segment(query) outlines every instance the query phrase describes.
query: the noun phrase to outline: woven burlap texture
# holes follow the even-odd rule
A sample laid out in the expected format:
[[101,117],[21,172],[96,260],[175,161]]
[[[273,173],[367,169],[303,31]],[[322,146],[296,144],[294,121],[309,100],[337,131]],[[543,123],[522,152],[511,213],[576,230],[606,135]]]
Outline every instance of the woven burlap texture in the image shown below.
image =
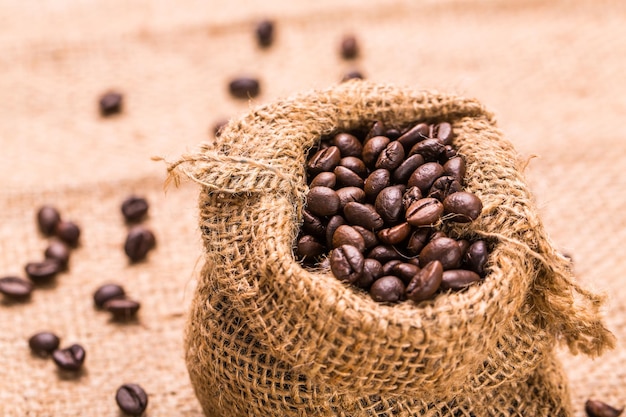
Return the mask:
[[[551,352],[559,339],[573,352],[595,356],[615,344],[612,334],[604,327],[598,311],[603,299],[584,290],[573,281],[568,261],[556,251],[544,231],[521,172],[524,164],[496,126],[493,116],[477,100],[357,81],[259,107],[229,122],[217,144],[203,146],[197,154],[186,156],[169,167],[201,183],[200,220],[207,260],[199,281],[186,334],[187,364],[194,387],[207,416],[327,416],[570,415],[569,395],[561,371]],[[482,237],[494,242],[486,282],[465,292],[440,295],[430,302],[382,305],[336,280],[328,271],[309,271],[293,260],[293,244],[299,228],[306,189],[304,167],[307,151],[323,137],[338,131],[362,128],[378,120],[401,129],[416,121],[448,121],[453,124],[456,146],[467,162],[467,188],[481,198],[485,207],[480,218],[469,226],[455,227],[448,232],[465,238]]]

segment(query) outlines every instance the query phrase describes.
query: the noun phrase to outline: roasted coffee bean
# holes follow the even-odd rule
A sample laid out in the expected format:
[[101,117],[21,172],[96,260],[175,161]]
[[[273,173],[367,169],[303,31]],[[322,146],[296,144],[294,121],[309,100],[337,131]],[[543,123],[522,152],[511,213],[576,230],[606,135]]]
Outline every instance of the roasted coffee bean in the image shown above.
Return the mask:
[[359,53],[358,43],[356,37],[353,35],[345,35],[341,42],[341,54],[344,59],[353,59],[357,57]]
[[303,225],[302,227],[305,232],[319,237],[324,237],[326,232],[326,227],[321,220],[321,219],[311,213],[307,209],[303,209]]
[[43,332],[39,332],[30,337],[28,341],[29,346],[32,352],[40,356],[44,357],[50,354],[59,347],[60,341],[59,337],[53,333],[45,331]]
[[123,96],[120,92],[111,91],[102,95],[99,100],[99,106],[100,114],[104,117],[110,116],[121,112],[123,103]]
[[402,220],[404,211],[402,201],[403,197],[402,186],[392,186],[385,188],[379,192],[375,200],[375,208],[386,224],[394,224]]
[[445,145],[444,150],[444,152],[442,156],[442,163],[444,163],[449,160],[457,156],[457,151],[450,145]]
[[363,272],[360,278],[355,281],[354,285],[360,288],[367,290],[371,287],[372,283],[383,275],[383,269],[381,264],[377,260],[368,258],[364,260],[364,265]]
[[364,184],[364,180],[360,176],[350,169],[343,166],[336,166],[333,172],[337,180],[337,185],[340,187],[352,187],[363,188]]
[[384,125],[381,121],[376,121],[371,127],[366,136],[364,140],[364,144],[372,138],[378,136],[383,136],[386,131],[386,129]]
[[337,181],[336,175],[332,172],[321,172],[313,178],[309,185],[311,189],[317,186],[322,186],[330,188],[335,188]]
[[217,138],[221,136],[222,132],[227,124],[228,124],[228,120],[226,119],[221,119],[214,123],[212,131],[215,138]]
[[325,236],[326,240],[326,244],[328,248],[332,248],[332,237],[339,226],[346,224],[344,217],[340,215],[335,215],[330,218],[326,226],[326,231]]
[[77,247],[79,240],[81,231],[78,225],[73,222],[69,221],[61,221],[57,224],[55,233],[57,237],[67,244],[72,247]]
[[463,184],[466,171],[466,167],[465,162],[463,158],[457,156],[450,159],[443,165],[444,171],[445,174],[453,177],[460,183],[458,184]]
[[463,269],[452,269],[450,270],[446,270],[443,272],[442,281],[440,288],[444,290],[449,289],[455,290],[460,290],[476,282],[480,281],[480,276],[477,274],[475,272]]
[[436,199],[442,201],[449,195],[453,193],[458,192],[462,190],[460,183],[452,176],[442,176],[435,180],[429,191],[428,196]]
[[453,135],[452,127],[450,123],[446,122],[442,122],[437,125],[436,130],[437,133],[436,138],[440,141],[445,145],[449,145],[452,143]]
[[366,201],[366,195],[364,191],[360,188],[356,187],[342,187],[336,191],[339,198],[340,204],[340,210],[344,210],[346,204],[350,202],[354,202],[363,203]]
[[25,267],[25,271],[28,277],[32,280],[38,282],[42,282],[50,280],[56,276],[60,272],[61,268],[59,262],[53,259],[48,259],[38,262],[31,262],[27,263]]
[[333,249],[330,255],[330,264],[331,270],[335,276],[342,281],[353,283],[359,279],[363,273],[364,263],[364,258],[358,248],[350,245],[343,245],[334,249]]
[[146,410],[148,403],[148,396],[142,387],[136,384],[124,384],[117,389],[116,396],[116,401],[121,411],[131,416],[140,416]]
[[393,173],[393,179],[398,183],[406,183],[412,174],[417,168],[425,163],[424,156],[417,154],[410,156],[406,159],[397,167]]
[[429,262],[437,260],[441,263],[444,270],[455,269],[460,267],[462,256],[461,249],[455,240],[447,237],[442,237],[430,241],[422,250],[419,255],[420,265],[423,269]]
[[229,83],[229,90],[232,96],[236,98],[245,99],[253,98],[257,96],[260,92],[260,83],[258,79],[249,77],[241,77],[233,79]]
[[269,20],[263,20],[258,22],[255,30],[255,33],[258,45],[263,48],[269,47],[272,43],[274,38],[274,23]]
[[130,299],[124,298],[113,298],[104,303],[103,307],[106,311],[110,312],[115,320],[121,320],[126,321],[132,319],[140,308],[140,303],[136,301]]
[[149,205],[146,199],[142,197],[138,196],[131,195],[123,201],[121,208],[122,213],[126,222],[138,222],[144,219],[148,212]]
[[400,136],[397,141],[402,144],[406,152],[409,152],[412,147],[419,142],[423,140],[428,138],[429,134],[429,127],[426,123],[421,123],[416,125]]
[[374,201],[380,191],[387,187],[391,185],[390,174],[389,170],[383,169],[377,169],[370,174],[364,181],[364,189],[366,196],[370,201]]
[[401,279],[405,285],[409,284],[413,278],[420,270],[419,266],[406,262],[400,262],[394,266],[392,270],[393,275]]
[[472,243],[468,248],[465,257],[465,262],[468,268],[483,277],[486,275],[485,267],[488,259],[489,254],[486,242],[482,240],[479,240]]
[[402,257],[394,247],[390,245],[378,245],[373,248],[367,253],[367,257],[370,258],[375,259],[383,264],[383,265],[392,260],[402,259]]
[[594,400],[588,399],[585,404],[585,410],[588,417],[618,417],[623,414],[624,408],[617,409],[608,404],[598,400]]
[[125,291],[121,285],[115,284],[105,284],[99,287],[95,292],[93,296],[94,302],[97,308],[103,308],[105,303],[113,299],[121,298],[125,298]]
[[55,207],[49,206],[43,206],[38,210],[37,215],[37,221],[40,232],[46,236],[50,236],[54,234],[57,226],[61,219],[59,211]]
[[422,193],[419,188],[414,186],[405,191],[402,198],[402,202],[405,212],[413,203],[418,201],[423,198]]
[[0,278],[0,293],[9,298],[13,299],[17,301],[21,301],[25,300],[29,298],[34,288],[33,283],[27,280],[23,279],[19,277],[11,276],[8,276]]
[[430,239],[431,241],[434,240],[441,238],[448,238],[447,234],[443,231],[440,230],[436,231],[435,231],[431,234]]
[[379,155],[377,160],[375,164],[375,169],[386,169],[390,171],[394,170],[401,165],[405,158],[405,152],[403,146],[399,142],[393,141],[388,144],[382,151]]
[[444,209],[442,203],[433,198],[423,198],[410,205],[405,214],[406,220],[411,226],[424,226],[433,225],[439,221]]
[[326,247],[321,243],[312,235],[304,235],[298,240],[297,249],[297,255],[301,258],[311,260],[321,255],[326,251]]
[[363,150],[363,146],[357,137],[351,134],[347,133],[339,133],[334,136],[332,141],[333,145],[338,147],[340,151],[342,157],[346,157],[351,156],[360,158]]
[[70,250],[68,246],[62,242],[57,240],[53,240],[46,249],[44,253],[45,258],[50,259],[56,261],[59,265],[59,270],[64,270],[67,268],[70,256]]
[[52,358],[55,363],[60,369],[70,371],[78,371],[83,365],[85,359],[86,353],[83,347],[78,344],[74,344],[64,349],[57,349],[52,352]]
[[379,242],[377,238],[375,233],[362,227],[362,226],[355,225],[353,226],[352,226],[356,231],[360,233],[364,240],[366,249],[369,249],[379,244]]
[[382,269],[382,276],[390,275],[394,275],[393,271],[396,266],[402,263],[403,263],[403,261],[399,259],[393,259],[383,264]]
[[378,240],[384,244],[391,245],[395,245],[400,243],[409,237],[411,233],[411,226],[406,222],[395,225],[389,228],[384,229],[380,230],[377,234]]
[[408,187],[418,186],[423,195],[426,195],[436,179],[443,175],[444,173],[443,167],[437,162],[427,162],[416,169],[411,175],[407,183]]
[[431,233],[431,228],[421,227],[413,231],[407,243],[406,249],[410,255],[418,255],[421,251],[428,241]]
[[[461,251],[462,257],[462,259],[465,259],[465,257],[470,246],[470,242],[468,240],[464,239],[461,239],[456,241]],[[465,260],[462,261],[465,262]]]
[[147,228],[140,226],[134,226],[128,233],[124,246],[124,250],[129,259],[133,262],[136,262],[145,259],[149,251],[155,247],[156,241],[153,233]]
[[352,226],[346,225],[340,225],[336,230],[333,235],[332,240],[332,248],[336,248],[345,244],[354,246],[362,253],[365,249],[365,242],[362,235],[356,230]]
[[345,82],[351,80],[358,79],[356,80],[361,80],[365,78],[362,72],[358,70],[354,69],[353,69],[344,74],[344,75],[341,80],[341,82]]
[[423,156],[424,160],[428,162],[437,161],[441,157],[445,150],[445,146],[437,139],[426,139],[419,142],[410,149],[409,155],[419,154]]
[[401,131],[395,128],[390,128],[386,130],[383,136],[385,136],[389,138],[391,141],[395,140],[401,136]]
[[361,226],[369,230],[375,231],[381,229],[385,223],[372,205],[368,204],[363,204],[355,202],[350,202],[345,205],[344,210],[344,214],[346,219],[349,223]]
[[418,302],[432,298],[432,297],[441,285],[443,276],[443,266],[439,261],[435,260],[428,263],[416,274],[413,277],[409,283],[406,291],[408,299]]
[[384,136],[377,136],[373,137],[366,142],[363,147],[362,156],[363,162],[369,167],[374,167],[377,160],[382,151],[386,148],[390,141],[390,139]]
[[348,168],[362,178],[366,178],[368,174],[367,168],[361,159],[352,156],[348,156],[341,159],[338,165]]
[[406,260],[406,262],[417,266],[419,267],[419,258],[415,257],[414,258],[410,258]]
[[448,195],[443,202],[443,206],[446,213],[452,215],[450,219],[452,221],[460,223],[466,223],[477,219],[482,211],[483,206],[481,200],[475,195],[471,193],[462,191]]
[[371,286],[369,293],[374,300],[378,302],[385,302],[394,303],[399,301],[403,298],[405,290],[405,285],[398,277],[392,276],[383,276],[375,281]]
[[332,216],[338,212],[340,202],[339,197],[335,191],[327,187],[315,187],[310,189],[307,195],[307,205],[310,212],[319,216]]
[[331,146],[327,148],[321,149],[314,154],[308,162],[307,167],[308,173],[314,176],[322,172],[331,172],[339,163],[341,159],[341,154],[339,148],[335,146]]

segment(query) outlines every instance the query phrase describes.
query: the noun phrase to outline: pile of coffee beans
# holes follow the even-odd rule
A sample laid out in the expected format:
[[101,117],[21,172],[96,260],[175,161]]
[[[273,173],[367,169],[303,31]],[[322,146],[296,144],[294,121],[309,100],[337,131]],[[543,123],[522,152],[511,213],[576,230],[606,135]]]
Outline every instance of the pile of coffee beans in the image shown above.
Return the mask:
[[111,283],[100,286],[93,295],[94,303],[97,309],[103,309],[111,313],[114,320],[123,321],[127,321],[135,317],[141,305],[138,301],[127,298],[126,293],[123,287],[117,284]]
[[309,153],[306,169],[309,188],[301,232],[298,237],[296,255],[306,265],[315,265],[325,261],[336,278],[369,292],[373,299],[380,302],[396,302],[408,299],[418,302],[432,298],[440,291],[460,290],[480,281],[485,276],[489,250],[484,240],[469,241],[446,235],[444,226],[449,222],[467,223],[475,220],[482,212],[482,202],[477,196],[464,190],[465,162],[452,145],[453,133],[450,123],[419,123],[403,131],[375,122],[367,132],[342,132],[321,140],[319,147]]
[[[153,232],[147,227],[140,225],[134,225],[129,230],[124,245],[124,249],[125,253],[131,262],[138,262],[144,260],[150,251],[156,247],[156,240]],[[127,198],[123,202],[121,208],[122,213],[127,224],[134,224],[142,222],[146,217],[149,209],[149,205],[146,198],[132,195]]]

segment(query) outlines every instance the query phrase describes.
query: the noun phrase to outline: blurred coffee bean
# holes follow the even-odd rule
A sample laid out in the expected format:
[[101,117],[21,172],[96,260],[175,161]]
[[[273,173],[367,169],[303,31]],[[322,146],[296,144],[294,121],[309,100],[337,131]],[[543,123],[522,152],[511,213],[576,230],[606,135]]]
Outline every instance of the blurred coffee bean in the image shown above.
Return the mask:
[[365,242],[362,235],[356,230],[352,226],[346,225],[340,225],[336,230],[333,235],[332,240],[332,248],[336,248],[343,245],[351,245],[357,248],[362,253],[365,249]]
[[402,219],[404,211],[402,201],[403,197],[402,188],[398,186],[392,186],[385,188],[379,192],[375,200],[375,208],[385,223],[389,225],[397,223]]
[[37,213],[37,221],[39,229],[44,236],[50,236],[54,234],[56,230],[57,224],[61,221],[61,217],[59,211],[55,207],[49,206],[42,206]]
[[481,200],[475,195],[471,193],[463,191],[460,191],[449,195],[444,199],[443,204],[444,209],[447,214],[452,214],[453,216],[449,220],[460,223],[466,223],[477,219],[481,213],[483,208]]
[[32,352],[40,356],[45,357],[50,354],[59,347],[60,341],[58,336],[51,332],[43,331],[44,332],[39,332],[30,337],[28,341],[29,346]]
[[433,225],[439,221],[444,210],[442,203],[433,198],[423,198],[410,205],[405,214],[406,220],[411,226],[424,226]]
[[365,245],[366,249],[370,249],[380,243],[379,242],[377,238],[375,233],[362,227],[362,226],[361,226],[356,225],[352,226],[356,231],[360,233],[364,240]]
[[365,143],[371,139],[372,138],[378,136],[383,136],[386,131],[386,129],[384,125],[381,121],[377,121],[373,123],[364,140],[363,143]]
[[113,299],[125,297],[125,291],[121,285],[115,284],[109,283],[111,284],[105,284],[99,287],[95,292],[93,296],[94,302],[97,308],[103,308],[105,303]]
[[86,353],[83,347],[78,344],[73,344],[67,348],[54,350],[52,354],[52,358],[55,363],[60,369],[70,371],[78,371],[83,365],[85,359]]
[[382,265],[377,261],[373,259],[368,258],[364,260],[364,266],[362,275],[353,283],[358,287],[368,291],[374,281],[382,276]]
[[363,188],[364,180],[356,173],[348,168],[344,166],[336,166],[333,172],[337,180],[337,185],[340,187],[352,187]]
[[423,156],[424,160],[428,162],[437,161],[445,151],[445,147],[439,140],[435,139],[426,139],[419,142],[410,149],[409,155],[419,154]]
[[421,123],[416,125],[400,136],[397,141],[402,144],[406,152],[409,152],[414,145],[423,140],[428,138],[429,132],[429,127],[426,123]]
[[385,136],[389,138],[391,141],[395,140],[401,136],[401,131],[395,128],[390,128],[386,130],[383,136]]
[[0,278],[0,293],[6,297],[12,299],[16,301],[24,301],[29,298],[34,288],[33,283],[27,280],[23,279],[19,277],[11,276],[8,276]]
[[380,155],[390,142],[389,138],[382,136],[377,136],[371,138],[364,144],[362,154],[362,159],[366,166],[373,168]]
[[361,71],[354,69],[345,73],[341,80],[341,82],[345,82],[351,80],[361,80],[365,78],[365,77]]
[[429,191],[428,196],[436,199],[442,201],[449,195],[453,193],[458,192],[462,190],[460,183],[452,176],[441,176],[434,182]]
[[462,258],[462,252],[456,240],[446,237],[442,237],[430,241],[422,250],[419,255],[420,265],[423,269],[430,261],[440,261],[444,270],[455,269],[460,267]]
[[421,227],[414,230],[410,237],[408,242],[406,248],[410,255],[418,255],[421,251],[428,241],[431,233],[431,228]]
[[332,250],[330,256],[330,264],[331,270],[336,277],[342,281],[353,283],[359,279],[363,273],[364,263],[364,258],[358,248],[350,245],[343,245]]
[[415,275],[419,273],[420,269],[418,266],[407,262],[400,262],[394,266],[392,270],[392,275],[396,276],[402,280],[405,285],[409,284]]
[[326,232],[326,226],[322,223],[321,219],[311,213],[305,208],[303,211],[303,225],[302,227],[305,232],[319,237],[324,237]]
[[394,247],[390,245],[378,245],[373,248],[367,253],[367,257],[370,258],[375,259],[384,265],[388,262],[392,260],[397,260],[402,258],[398,251],[394,249]]
[[465,262],[465,260],[464,259],[470,246],[470,242],[468,240],[464,239],[459,239],[461,240],[457,240],[457,244],[459,247],[461,251],[463,262]]
[[436,130],[437,133],[436,138],[440,141],[445,145],[449,145],[452,143],[453,135],[452,127],[450,123],[446,122],[442,122],[437,125]]
[[330,188],[334,188],[336,185],[336,175],[332,172],[321,172],[313,178],[309,185],[311,189],[317,186],[322,186]]
[[624,409],[623,407],[619,409],[601,401],[589,399],[585,403],[585,410],[588,417],[618,417],[623,414]]
[[488,258],[489,254],[486,242],[482,240],[479,240],[472,243],[468,248],[465,257],[465,261],[469,269],[475,272],[483,278],[486,274],[485,268]]
[[399,244],[403,241],[408,238],[411,232],[411,227],[407,222],[401,223],[391,227],[378,231],[377,236],[380,242],[384,244],[390,245],[394,245]]
[[71,221],[60,221],[56,227],[56,236],[71,247],[76,247],[78,244],[81,232],[81,231],[78,225]]
[[472,271],[461,269],[454,269],[450,270],[443,271],[441,286],[439,287],[444,290],[449,289],[456,290],[460,290],[476,282],[480,281],[480,276]]
[[360,188],[356,187],[342,187],[336,191],[339,198],[340,204],[340,210],[344,210],[346,204],[350,202],[354,202],[363,203],[366,201],[366,195],[364,191]]
[[359,49],[357,40],[355,36],[350,34],[344,36],[341,42],[341,56],[345,59],[353,59],[357,57],[359,53]]
[[423,195],[426,195],[436,179],[443,175],[444,171],[442,166],[436,162],[427,162],[416,169],[411,175],[407,183],[408,187],[418,186]]
[[466,172],[466,166],[463,158],[457,156],[450,159],[443,165],[444,171],[446,175],[454,177],[460,184],[463,184]]
[[156,242],[153,232],[142,226],[134,226],[128,233],[124,246],[124,250],[129,259],[133,262],[137,262],[145,259],[149,251],[155,247]]
[[50,259],[56,261],[59,265],[59,270],[66,270],[69,262],[70,254],[70,250],[68,246],[62,242],[57,240],[52,240],[44,252],[45,259]]
[[366,196],[370,201],[374,201],[380,191],[387,187],[391,185],[390,174],[389,170],[383,169],[376,169],[365,179],[363,188],[365,192]]
[[113,298],[104,303],[103,307],[106,311],[110,312],[115,320],[126,321],[132,319],[140,308],[140,303],[136,301],[130,299],[124,298]]
[[398,183],[406,183],[412,174],[417,168],[425,163],[424,157],[418,154],[414,154],[405,159],[395,170],[393,173],[393,179]]
[[396,141],[392,141],[382,151],[379,155],[376,161],[375,166],[376,169],[386,169],[390,171],[394,170],[401,165],[405,157],[405,153],[404,149],[400,143]]
[[326,244],[328,248],[332,248],[332,238],[336,230],[342,225],[346,224],[344,217],[340,215],[335,215],[330,218],[326,226],[326,231],[325,236]]
[[323,216],[332,216],[338,212],[340,202],[339,197],[335,191],[330,188],[318,186],[318,187],[311,188],[307,194],[307,203],[309,211],[314,215]]
[[228,123],[228,119],[221,119],[214,123],[212,131],[215,138],[217,138],[221,136],[223,130]]
[[309,174],[314,176],[322,172],[331,172],[339,163],[341,159],[341,154],[339,148],[335,146],[330,146],[330,147],[317,151],[307,163],[307,169]]
[[453,158],[457,156],[457,151],[450,145],[445,145],[444,150],[444,152],[442,156],[442,163],[444,163]]
[[434,295],[441,285],[443,276],[443,266],[439,261],[435,260],[426,264],[418,273],[414,275],[412,279],[409,283],[406,290],[407,298],[417,302],[430,299]]
[[45,259],[47,260],[36,262],[30,262],[25,265],[25,271],[28,277],[32,280],[36,282],[41,282],[48,281],[55,277],[59,273],[61,269],[59,262],[53,259]]
[[273,43],[274,37],[274,23],[269,20],[263,20],[259,22],[258,21],[255,31],[257,42],[260,47],[265,48],[269,47]]
[[142,387],[137,384],[124,384],[117,389],[116,396],[116,401],[121,411],[128,415],[135,417],[142,415],[146,409],[148,404],[148,396]]
[[344,210],[344,214],[347,221],[352,224],[358,225],[373,231],[381,229],[384,224],[383,220],[372,205],[368,204],[363,204],[355,202],[350,202],[345,205]]
[[351,134],[347,133],[339,133],[334,136],[332,143],[339,148],[342,157],[346,157],[351,156],[360,158],[363,150],[363,147],[361,143],[358,138]]
[[249,77],[241,77],[233,79],[229,83],[229,90],[232,96],[236,98],[245,99],[253,98],[257,96],[260,92],[260,84],[258,79]]
[[383,276],[375,281],[371,286],[369,293],[374,300],[378,302],[385,302],[394,303],[400,301],[403,297],[405,290],[405,285],[398,277],[392,276]]
[[138,222],[144,219],[147,214],[149,207],[149,205],[146,199],[142,197],[131,195],[124,200],[121,207],[121,210],[126,222],[132,223],[134,222]]
[[114,91],[109,91],[101,96],[99,100],[99,106],[100,114],[105,117],[113,115],[121,112],[122,108],[123,100],[123,96],[121,93]]

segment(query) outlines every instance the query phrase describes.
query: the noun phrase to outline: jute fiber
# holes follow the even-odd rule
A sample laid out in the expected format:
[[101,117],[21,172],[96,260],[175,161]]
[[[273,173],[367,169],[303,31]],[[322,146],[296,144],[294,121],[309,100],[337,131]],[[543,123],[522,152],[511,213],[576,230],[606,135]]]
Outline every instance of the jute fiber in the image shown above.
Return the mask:
[[[449,95],[356,81],[252,109],[247,115],[231,120],[216,145],[204,145],[197,154],[185,156],[169,168],[187,175],[202,185],[200,200],[200,226],[204,242],[206,263],[200,277],[186,331],[186,360],[192,383],[207,416],[485,416],[571,415],[567,383],[552,350],[561,341],[573,353],[595,356],[614,346],[614,338],[603,324],[598,310],[603,300],[574,283],[568,260],[557,252],[545,232],[522,174],[524,164],[496,126],[494,118],[478,101]],[[377,120],[401,129],[419,121],[452,122],[457,150],[466,158],[466,187],[482,199],[484,207],[481,217],[470,225],[452,227],[446,232],[458,237],[487,239],[494,245],[485,282],[464,292],[442,294],[430,301],[386,306],[336,280],[328,270],[309,271],[294,260],[293,251],[307,189],[304,170],[307,152],[323,137],[339,131],[365,128]]]

